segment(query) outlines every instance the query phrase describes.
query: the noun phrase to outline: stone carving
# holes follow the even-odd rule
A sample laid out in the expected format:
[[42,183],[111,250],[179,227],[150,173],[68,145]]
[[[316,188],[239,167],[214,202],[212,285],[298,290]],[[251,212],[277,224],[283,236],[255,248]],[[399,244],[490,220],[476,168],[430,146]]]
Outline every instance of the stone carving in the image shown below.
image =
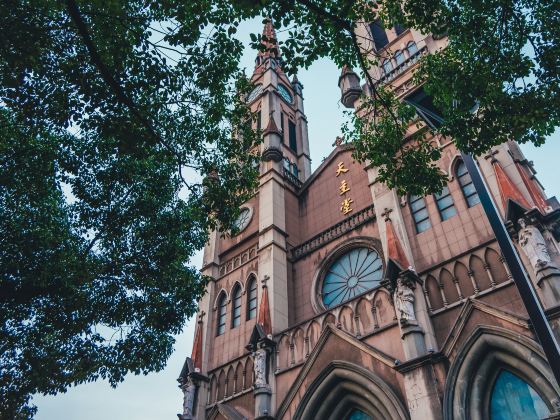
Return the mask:
[[519,224],[521,228],[519,232],[519,243],[530,262],[532,267],[537,271],[551,264],[551,258],[546,246],[546,242],[542,234],[538,228],[524,219],[519,219]]
[[414,287],[412,283],[401,277],[399,277],[397,281],[397,286],[394,295],[395,307],[399,321],[401,325],[416,324],[416,321],[414,309],[414,303],[415,299],[414,292]]
[[183,419],[191,419],[193,415],[194,401],[195,397],[196,387],[190,379],[187,383],[182,386],[183,394],[184,392],[183,409]]
[[267,354],[265,349],[258,349],[253,353],[254,359],[254,367],[255,385],[258,386],[267,385],[266,376],[266,364]]

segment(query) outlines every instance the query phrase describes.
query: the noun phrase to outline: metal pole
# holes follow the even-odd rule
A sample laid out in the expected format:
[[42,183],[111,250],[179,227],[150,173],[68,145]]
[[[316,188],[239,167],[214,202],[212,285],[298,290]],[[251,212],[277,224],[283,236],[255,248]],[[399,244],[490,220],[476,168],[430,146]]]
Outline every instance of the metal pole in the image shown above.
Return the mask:
[[461,155],[491,226],[524,304],[537,337],[548,360],[549,364],[558,384],[560,385],[560,348],[544,312],[540,301],[531,282],[526,273],[511,239],[492,199],[477,164],[471,155],[460,151]]

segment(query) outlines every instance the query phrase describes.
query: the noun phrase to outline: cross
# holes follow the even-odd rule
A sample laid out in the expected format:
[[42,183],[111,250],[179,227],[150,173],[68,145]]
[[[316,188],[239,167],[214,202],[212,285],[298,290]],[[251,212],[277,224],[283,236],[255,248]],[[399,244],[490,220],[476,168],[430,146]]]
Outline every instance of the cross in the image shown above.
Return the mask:
[[202,324],[203,323],[203,319],[206,314],[205,311],[200,311],[200,313],[198,315],[198,323]]
[[262,286],[263,288],[267,287],[266,284],[266,283],[270,278],[271,277],[267,275],[263,275],[265,276],[261,279]]
[[497,150],[493,150],[488,153],[488,154],[483,157],[486,159],[491,159],[491,163],[493,163],[497,162],[497,160],[494,156],[500,152]]
[[394,210],[392,209],[385,208],[383,213],[381,213],[381,216],[383,216],[385,221],[389,221],[390,219],[390,213]]

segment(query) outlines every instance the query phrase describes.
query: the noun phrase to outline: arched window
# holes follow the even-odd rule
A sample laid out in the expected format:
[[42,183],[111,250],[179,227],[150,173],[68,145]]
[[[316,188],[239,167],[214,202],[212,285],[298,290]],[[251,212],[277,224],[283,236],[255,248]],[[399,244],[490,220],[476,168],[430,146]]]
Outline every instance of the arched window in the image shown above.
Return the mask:
[[227,304],[226,297],[225,293],[222,293],[218,300],[218,305],[217,328],[217,335],[221,335],[224,334],[225,330],[226,320],[225,322],[226,316],[226,310]]
[[394,57],[395,57],[395,59],[397,66],[401,64],[405,61],[405,58],[403,53],[401,50],[397,50]]
[[417,233],[420,233],[430,228],[431,226],[429,215],[424,198],[420,196],[414,195],[409,196],[409,203],[412,215],[414,220]]
[[241,288],[237,283],[233,290],[232,297],[232,329],[240,325],[241,317]]
[[387,59],[383,61],[383,67],[385,74],[389,74],[393,69],[393,67],[392,63],[390,59]]
[[248,299],[247,310],[247,319],[252,319],[256,317],[257,311],[257,282],[255,277],[251,276],[249,279],[247,288],[248,292],[247,299]]
[[369,24],[375,46],[375,49],[378,51],[383,48],[389,43],[388,38],[380,18]]
[[448,186],[445,186],[440,193],[434,195],[439,212],[441,217],[444,221],[450,218],[456,214],[456,210],[454,206],[453,200],[449,190]]
[[407,49],[408,51],[409,57],[411,57],[418,52],[418,48],[415,42],[414,41],[410,41],[407,45]]
[[397,23],[394,27],[395,32],[397,36],[398,36],[407,30],[406,29],[403,25]]
[[469,208],[481,202],[475,189],[471,178],[463,161],[459,161],[456,167],[456,176],[458,180],[462,190],[464,196],[466,201]]
[[349,300],[358,295],[378,286],[383,276],[383,265],[379,254],[374,250],[364,247],[355,248],[344,254],[334,261],[329,268],[323,280],[322,291],[322,299],[323,303],[327,308],[332,307]]
[[550,414],[549,410],[542,398],[530,385],[518,376],[506,370],[502,370],[497,377],[492,390],[489,409],[491,420],[504,420],[513,419],[536,420],[548,418]]

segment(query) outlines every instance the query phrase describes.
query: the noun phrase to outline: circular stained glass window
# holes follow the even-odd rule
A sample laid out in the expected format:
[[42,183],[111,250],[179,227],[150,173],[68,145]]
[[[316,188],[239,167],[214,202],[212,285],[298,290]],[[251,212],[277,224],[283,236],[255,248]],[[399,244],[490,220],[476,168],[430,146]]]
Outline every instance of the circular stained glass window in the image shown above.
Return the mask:
[[368,248],[363,247],[359,248],[355,248],[338,258],[329,268],[324,278],[322,288],[322,297],[323,303],[327,308],[332,307],[349,300],[358,295],[378,286],[383,276],[383,266],[381,258],[377,252]]
[[240,232],[246,228],[249,224],[251,220],[251,211],[249,208],[243,207],[245,208],[242,208],[238,217],[234,223],[237,230]]

